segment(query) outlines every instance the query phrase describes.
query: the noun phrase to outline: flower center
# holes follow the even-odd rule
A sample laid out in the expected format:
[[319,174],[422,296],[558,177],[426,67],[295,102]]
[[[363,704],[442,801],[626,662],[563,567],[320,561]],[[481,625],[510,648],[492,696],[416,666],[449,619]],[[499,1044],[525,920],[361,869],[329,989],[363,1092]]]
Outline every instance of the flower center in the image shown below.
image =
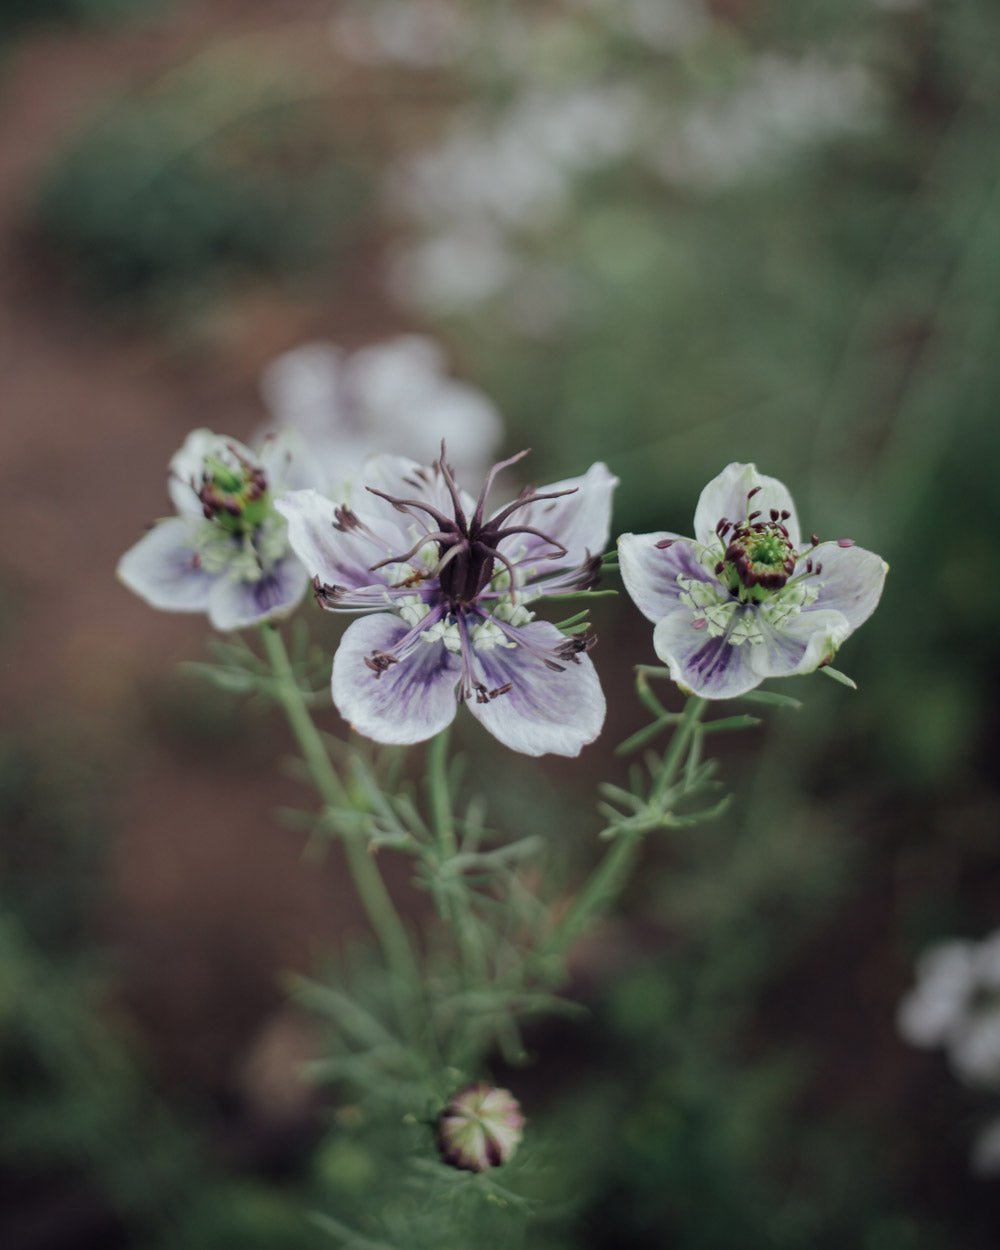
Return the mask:
[[371,487],[366,489],[390,502],[400,511],[420,510],[431,518],[437,528],[428,530],[409,551],[376,564],[372,570],[397,562],[404,563],[429,541],[437,544],[439,560],[427,577],[435,577],[442,600],[454,611],[472,606],[491,583],[498,563],[504,566],[509,574],[512,594],[517,585],[514,564],[499,549],[502,540],[516,534],[532,534],[553,548],[548,558],[558,558],[567,554],[566,549],[552,538],[531,527],[505,524],[514,513],[532,503],[574,493],[574,489],[538,494],[529,488],[522,492],[514,502],[489,519],[484,518],[486,498],[496,473],[524,458],[525,451],[492,467],[471,518],[466,517],[459,492],[442,445],[441,455],[432,468],[443,477],[451,499],[452,516],[420,500],[397,498]]
[[263,523],[271,509],[267,478],[262,469],[250,463],[233,451],[237,464],[228,464],[215,457],[209,456],[205,458],[201,486],[196,490],[206,518],[215,522],[228,533],[236,535],[254,531]]
[[724,568],[721,574],[731,592],[738,594],[741,599],[761,599],[784,586],[795,568],[796,556],[784,528],[780,522],[755,522],[736,527],[730,537],[724,556]]

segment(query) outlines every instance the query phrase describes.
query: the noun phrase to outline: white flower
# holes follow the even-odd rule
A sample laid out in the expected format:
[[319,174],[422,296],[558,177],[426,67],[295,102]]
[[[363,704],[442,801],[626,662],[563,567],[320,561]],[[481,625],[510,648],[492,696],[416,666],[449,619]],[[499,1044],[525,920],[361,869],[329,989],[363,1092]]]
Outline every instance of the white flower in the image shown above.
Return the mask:
[[665,532],[621,535],[619,542],[620,569],[627,590],[642,613],[655,623],[652,646],[679,686],[707,699],[733,698],[752,690],[767,678],[806,674],[831,661],[842,642],[869,617],[878,604],[888,566],[881,558],[845,539],[820,544],[817,538],[802,544],[795,508],[788,490],[776,479],[758,473],[754,465],[732,463],[703,489],[694,517],[694,540]]
[[155,608],[169,611],[206,613],[215,629],[230,631],[288,615],[299,602],[308,584],[308,575],[289,547],[286,522],[273,508],[274,495],[283,490],[317,484],[304,447],[293,433],[265,440],[257,454],[236,440],[201,429],[193,431],[171,461],[168,488],[178,515],[156,523],[120,560],[117,571],[121,582]]
[[897,1028],[901,1036],[912,1045],[924,1048],[946,1045],[955,1035],[962,1025],[975,988],[975,947],[971,942],[951,940],[932,947],[921,956],[916,967],[916,985],[900,1002],[896,1018]]
[[423,336],[406,335],[347,354],[331,344],[311,343],[284,353],[269,364],[261,378],[261,391],[276,428],[290,428],[300,432],[326,473],[329,487],[338,495],[371,453],[392,452],[426,463],[433,459],[443,437],[449,446],[449,455],[459,477],[478,474],[490,460],[502,436],[502,423],[495,407],[480,391],[445,374],[445,357],[435,342]]

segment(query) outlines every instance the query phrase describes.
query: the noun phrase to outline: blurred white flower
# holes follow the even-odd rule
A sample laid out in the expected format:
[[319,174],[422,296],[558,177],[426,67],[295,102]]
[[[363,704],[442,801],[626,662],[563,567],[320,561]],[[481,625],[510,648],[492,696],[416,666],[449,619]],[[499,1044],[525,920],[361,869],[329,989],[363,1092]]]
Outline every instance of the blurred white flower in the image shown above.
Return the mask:
[[957,1076],[971,1086],[1000,1087],[1000,930],[978,943],[954,940],[944,942],[928,950],[917,963],[915,988],[901,1000],[897,1015],[897,1027],[902,1037],[913,1045],[924,1047],[940,1046],[945,1049],[950,1065]]
[[833,65],[814,55],[796,61],[770,54],[759,57],[749,81],[737,90],[716,100],[703,100],[676,114],[672,124],[662,126],[646,157],[651,168],[669,182],[709,189],[719,188],[767,170],[811,144],[847,132],[863,129],[878,121],[879,97],[872,76],[860,65]]
[[411,245],[403,245],[390,252],[387,263],[387,283],[391,294],[401,305],[436,315],[449,315],[493,298],[512,284],[521,262],[496,229],[481,225],[435,235]]
[[621,157],[635,145],[641,116],[640,97],[629,85],[612,84],[564,91],[533,90],[519,96],[501,116],[489,120],[461,116],[439,145],[401,160],[389,173],[386,190],[391,206],[408,217],[440,232],[443,228],[479,223],[486,219],[506,227],[536,228],[550,223],[565,206],[571,194],[573,176]]
[[423,336],[405,335],[349,353],[331,344],[310,343],[284,353],[269,364],[261,376],[261,394],[272,416],[271,429],[291,428],[299,432],[323,468],[334,492],[350,480],[370,453],[391,452],[429,463],[438,455],[442,438],[447,441],[449,460],[459,477],[479,474],[492,459],[502,437],[502,424],[496,408],[482,392],[447,375],[445,355],[434,341]]
[[575,0],[580,6],[600,14],[615,30],[632,36],[645,45],[657,51],[672,51],[688,47],[701,37],[711,20],[700,0]]
[[361,4],[344,7],[331,19],[331,37],[336,49],[353,60],[366,65],[399,64],[418,69],[430,69],[454,62],[466,52],[472,34],[469,16],[448,0],[366,0]]
[[901,1036],[913,1046],[932,1047],[946,1044],[955,1034],[963,1020],[974,990],[974,946],[969,942],[954,940],[936,945],[921,956],[916,966],[916,985],[901,1001],[897,1014],[897,1027]]

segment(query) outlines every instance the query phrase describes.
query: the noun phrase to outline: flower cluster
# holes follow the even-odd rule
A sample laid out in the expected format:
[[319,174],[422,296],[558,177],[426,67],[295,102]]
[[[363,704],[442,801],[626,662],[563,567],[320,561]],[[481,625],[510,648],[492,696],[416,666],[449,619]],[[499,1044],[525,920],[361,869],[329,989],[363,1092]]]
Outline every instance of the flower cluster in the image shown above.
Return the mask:
[[171,460],[168,487],[177,515],[157,522],[118,562],[119,580],[154,607],[170,611],[206,613],[218,631],[236,630],[287,615],[298,605],[308,584],[307,574],[289,548],[285,523],[274,507],[274,495],[286,489],[318,484],[306,449],[291,433],[265,440],[256,455],[237,440],[202,429],[194,430]]
[[641,535],[625,534],[618,541],[623,583],[642,613],[655,623],[653,647],[679,685],[703,698],[734,698],[758,686],[766,678],[808,673],[831,661],[842,642],[872,614],[879,600],[888,566],[881,558],[845,539],[823,543],[814,535],[803,545],[794,505],[787,489],[776,479],[759,474],[752,464],[732,463],[703,490],[696,509],[693,540],[664,531]]
[[[425,740],[449,725],[461,703],[501,742],[522,753],[574,755],[599,735],[606,704],[589,655],[594,640],[577,621],[565,631],[535,617],[534,603],[545,596],[584,592],[596,583],[609,530],[614,477],[603,464],[540,490],[526,488],[509,504],[488,512],[486,499],[498,473],[523,459],[525,451],[493,467],[477,501],[460,487],[443,451],[429,467],[399,456],[373,456],[360,482],[345,485],[340,502],[319,491],[292,433],[266,440],[257,456],[235,441],[198,429],[171,462],[170,490],[179,515],[155,525],[120,561],[123,582],[157,608],[207,613],[214,627],[228,631],[285,616],[299,601],[310,578],[319,604],[329,611],[365,614],[347,629],[332,663],[332,701],[357,731],[381,743],[408,744]],[[814,535],[803,545],[792,499],[781,482],[734,462],[704,489],[696,509],[693,540],[664,531],[619,538],[620,567],[626,590],[654,625],[653,647],[683,690],[712,700],[740,696],[769,678],[807,673],[831,661],[840,644],[875,610],[888,565],[847,538],[824,544]]]
[[527,490],[498,511],[487,513],[486,499],[497,472],[519,461],[525,452],[493,467],[477,502],[458,487],[443,452],[430,468],[396,456],[373,460],[364,491],[355,489],[348,505],[337,504],[315,491],[291,492],[276,504],[288,521],[290,543],[313,578],[317,599],[327,610],[367,613],[347,629],[333,661],[333,702],[355,729],[379,742],[402,744],[424,741],[448,725],[456,715],[456,696],[498,740],[525,754],[575,755],[598,736],[605,716],[605,700],[587,652],[594,641],[536,619],[530,604],[543,595],[586,589],[595,581],[610,522],[611,493],[617,480],[599,463],[586,474],[537,491]]

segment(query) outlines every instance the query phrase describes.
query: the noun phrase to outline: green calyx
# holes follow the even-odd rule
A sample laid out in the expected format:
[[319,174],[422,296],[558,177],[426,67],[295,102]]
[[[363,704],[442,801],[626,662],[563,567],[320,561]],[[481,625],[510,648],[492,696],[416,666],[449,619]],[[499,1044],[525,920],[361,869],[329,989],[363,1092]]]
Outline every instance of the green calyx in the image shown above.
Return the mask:
[[262,524],[271,511],[271,500],[266,477],[262,469],[241,459],[236,468],[214,457],[205,457],[202,485],[197,492],[205,517],[214,522],[227,532],[236,535],[252,532]]

